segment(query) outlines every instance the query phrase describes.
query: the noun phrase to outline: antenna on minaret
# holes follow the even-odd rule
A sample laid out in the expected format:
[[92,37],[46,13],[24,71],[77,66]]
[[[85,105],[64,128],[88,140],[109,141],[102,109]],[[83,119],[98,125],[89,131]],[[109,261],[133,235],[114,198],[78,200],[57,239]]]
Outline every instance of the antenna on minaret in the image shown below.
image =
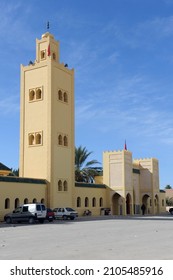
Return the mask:
[[47,30],[48,32],[50,28],[50,24],[48,20],[47,22]]

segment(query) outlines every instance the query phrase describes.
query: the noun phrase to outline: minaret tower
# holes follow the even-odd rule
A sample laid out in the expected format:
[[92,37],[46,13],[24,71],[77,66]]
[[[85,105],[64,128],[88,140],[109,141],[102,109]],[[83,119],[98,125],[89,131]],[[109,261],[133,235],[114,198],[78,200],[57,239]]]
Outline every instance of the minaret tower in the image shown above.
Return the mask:
[[36,39],[36,61],[30,62],[28,66],[21,65],[21,90],[20,125],[20,177],[40,178],[48,180],[48,199],[47,203],[50,207],[72,206],[72,202],[74,183],[74,69],[70,70],[67,66],[59,62],[59,42],[55,40],[53,35],[48,32],[43,34],[41,40]]

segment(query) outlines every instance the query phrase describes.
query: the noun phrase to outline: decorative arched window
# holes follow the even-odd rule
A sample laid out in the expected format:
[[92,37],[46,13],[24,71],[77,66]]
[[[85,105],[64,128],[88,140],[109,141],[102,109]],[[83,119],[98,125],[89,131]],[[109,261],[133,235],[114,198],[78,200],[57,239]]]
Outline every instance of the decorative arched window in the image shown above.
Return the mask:
[[89,207],[89,201],[88,197],[85,197],[85,207]]
[[64,144],[63,143],[62,139],[63,141],[62,137],[61,133],[58,137],[58,144],[60,145]]
[[54,53],[52,54],[53,60],[56,60],[56,54]]
[[29,92],[29,101],[33,101],[35,98],[35,90],[31,89]]
[[58,92],[58,99],[62,101],[63,97],[62,95],[62,91],[60,89]]
[[29,134],[29,145],[34,145],[34,134]]
[[45,199],[43,197],[41,200],[41,203],[45,204]]
[[65,191],[69,190],[68,189],[68,185],[66,179],[63,183],[64,192]]
[[24,204],[28,204],[29,202],[28,198],[25,198],[24,200]]
[[41,140],[42,138],[40,133],[37,133],[36,136],[36,144],[41,144]]
[[41,99],[42,97],[42,92],[40,88],[37,88],[36,91],[36,99]]
[[67,92],[64,92],[64,102],[66,102],[67,104],[68,100],[68,96]]
[[64,136],[64,140],[63,138],[64,142],[64,146],[68,146],[68,140],[67,136]]
[[46,57],[46,50],[42,50],[40,54],[41,58],[41,59],[45,59]]
[[92,207],[96,207],[96,199],[95,196],[92,200]]
[[101,197],[99,201],[99,206],[102,207],[103,205],[103,198]]
[[60,179],[58,182],[58,191],[62,191],[62,181]]
[[37,199],[35,197],[33,200],[33,203],[37,203]]
[[10,200],[11,199],[7,198],[5,200],[5,209],[9,209],[10,207]]
[[15,208],[19,207],[20,203],[19,198],[17,198],[15,199],[14,208]]
[[77,207],[81,207],[81,198],[79,197],[77,197]]

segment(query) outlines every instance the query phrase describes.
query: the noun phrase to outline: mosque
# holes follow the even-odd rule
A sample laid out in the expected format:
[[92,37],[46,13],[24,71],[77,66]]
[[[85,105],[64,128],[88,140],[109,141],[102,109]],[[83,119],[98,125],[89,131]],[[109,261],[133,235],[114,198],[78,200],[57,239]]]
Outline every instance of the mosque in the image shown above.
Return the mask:
[[159,171],[158,160],[154,158],[136,159],[132,159],[132,153],[126,149],[118,151],[107,151],[103,152],[103,175],[95,177],[95,183],[83,183],[75,182],[75,173],[74,158],[75,154],[74,131],[74,69],[69,69],[67,64],[60,63],[59,54],[59,43],[49,31],[42,35],[41,39],[36,39],[36,58],[34,62],[30,61],[28,66],[21,65],[20,106],[20,150],[19,177],[10,176],[11,170],[0,162],[0,220],[3,220],[5,213],[13,211],[19,204],[34,202],[43,202],[46,206],[51,208],[68,206],[77,210],[79,215],[83,215],[84,211],[89,209],[93,215],[106,215],[109,208],[112,215],[136,215],[141,214],[141,205],[145,204],[147,214],[153,214],[165,212],[165,193],[159,189]]

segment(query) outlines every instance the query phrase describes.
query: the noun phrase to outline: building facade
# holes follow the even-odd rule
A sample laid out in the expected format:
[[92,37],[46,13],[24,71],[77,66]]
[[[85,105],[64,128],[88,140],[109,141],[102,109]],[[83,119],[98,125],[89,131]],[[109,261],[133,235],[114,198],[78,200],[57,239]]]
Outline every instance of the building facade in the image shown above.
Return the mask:
[[106,209],[110,209],[113,215],[141,214],[141,204],[144,203],[148,214],[160,213],[165,211],[165,194],[159,190],[159,175],[158,160],[153,158],[149,159],[133,160],[131,152],[126,150],[121,151],[103,152],[103,176],[95,177],[96,183],[92,184],[75,183],[74,173],[74,156],[75,152],[74,135],[74,70],[67,67],[64,63],[60,63],[59,58],[59,42],[55,40],[53,35],[48,32],[43,34],[41,39],[36,41],[36,57],[35,61],[26,66],[21,65],[20,122],[20,151],[19,178],[9,176],[9,170],[0,170],[0,219],[2,220],[5,213],[11,211],[20,204],[28,202],[41,201],[51,208],[66,206],[70,206],[76,209],[81,216],[86,209],[92,210],[93,215],[104,215]]

